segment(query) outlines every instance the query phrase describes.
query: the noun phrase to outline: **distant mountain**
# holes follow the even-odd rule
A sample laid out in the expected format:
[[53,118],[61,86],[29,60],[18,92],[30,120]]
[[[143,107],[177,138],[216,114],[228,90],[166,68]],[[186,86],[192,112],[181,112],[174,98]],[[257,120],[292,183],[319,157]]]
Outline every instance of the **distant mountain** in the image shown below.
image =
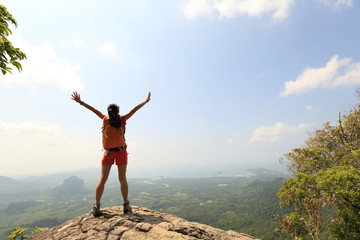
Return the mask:
[[16,195],[19,193],[33,193],[43,191],[49,188],[55,184],[52,185],[45,181],[41,182],[37,182],[20,180],[16,180],[9,177],[4,176],[0,176],[0,200],[3,200],[7,197],[4,195]]
[[[21,181],[16,180],[9,177],[4,176],[0,176],[0,192],[2,193],[6,193],[13,192],[15,188],[16,189],[21,189],[22,191],[26,189],[23,182]],[[0,196],[0,201],[1,199],[1,194]]]
[[15,184],[19,184],[19,181],[13,179],[9,177],[4,176],[0,176],[0,186],[4,185]]
[[81,197],[88,192],[85,187],[84,182],[85,181],[75,176],[71,176],[71,177],[64,180],[62,185],[60,185],[60,186],[50,190],[50,194],[58,198],[68,198]]
[[100,168],[90,168],[86,169],[82,169],[74,171],[69,171],[61,172],[53,174],[49,174],[40,176],[29,176],[25,178],[19,179],[20,181],[29,182],[37,182],[41,183],[45,182],[53,185],[57,185],[57,186],[63,183],[64,179],[69,178],[73,176],[76,176],[82,179],[86,182],[97,182],[99,178],[100,174]]

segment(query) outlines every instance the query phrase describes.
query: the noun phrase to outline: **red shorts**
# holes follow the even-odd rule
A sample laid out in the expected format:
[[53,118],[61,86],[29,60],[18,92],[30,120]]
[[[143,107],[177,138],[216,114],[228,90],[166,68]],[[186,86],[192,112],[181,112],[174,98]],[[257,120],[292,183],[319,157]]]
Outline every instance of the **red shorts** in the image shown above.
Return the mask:
[[127,165],[127,156],[128,154],[125,148],[120,149],[122,150],[105,150],[102,160],[102,164],[106,165],[110,165],[114,164],[115,161],[116,163],[116,165]]

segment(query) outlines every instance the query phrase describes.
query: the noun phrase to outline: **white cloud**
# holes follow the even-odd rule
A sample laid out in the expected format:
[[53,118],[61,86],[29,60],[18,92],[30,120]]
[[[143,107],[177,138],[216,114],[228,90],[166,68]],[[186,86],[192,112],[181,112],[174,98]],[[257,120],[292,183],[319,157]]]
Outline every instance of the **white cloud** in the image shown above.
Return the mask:
[[85,40],[81,38],[77,38],[73,40],[73,42],[76,46],[80,46],[85,47],[87,46],[87,44]]
[[352,63],[352,58],[347,58],[339,59],[337,55],[335,55],[326,63],[325,67],[319,68],[312,68],[308,67],[304,72],[299,75],[295,81],[291,81],[285,82],[285,90],[279,94],[283,97],[294,94],[299,95],[314,89],[319,88],[335,88],[341,86],[352,86],[360,83],[360,62],[356,62]]
[[326,5],[334,7],[336,9],[349,8],[353,6],[353,0],[321,0],[322,3]]
[[314,109],[313,108],[311,105],[307,105],[305,106],[306,110],[310,111]]
[[282,20],[286,18],[289,14],[291,7],[295,4],[295,0],[185,0],[182,4],[182,11],[186,19],[190,20],[195,19],[200,16],[205,16],[210,18],[217,17],[220,19],[227,18],[232,18],[238,15],[247,15],[251,17],[261,16],[267,14],[272,14],[272,20]]
[[318,111],[321,109],[319,107],[315,108],[314,107],[310,105],[306,105],[305,108],[307,110],[312,112],[314,111]]
[[56,124],[49,124],[41,125],[28,122],[16,123],[10,123],[0,120],[0,164],[2,167],[0,170],[0,175],[8,174],[13,175],[45,174],[55,173],[61,171],[77,169],[87,167],[93,167],[98,166],[102,154],[101,149],[97,143],[90,142],[89,139],[83,138],[80,139],[75,136],[68,137],[63,130]]
[[239,135],[235,135],[231,137],[226,140],[227,144],[231,145],[232,144],[239,140],[240,138],[240,136]]
[[59,126],[55,124],[49,125],[40,125],[27,122],[17,123],[8,123],[0,120],[0,132],[4,140],[6,140],[7,144],[22,145],[30,146],[30,142],[35,145],[60,145],[70,141],[66,138],[62,130]]
[[107,56],[114,57],[112,58],[117,58],[118,56],[116,50],[117,47],[115,43],[109,43],[105,44],[100,47],[101,53]]
[[190,0],[183,3],[182,10],[185,17],[185,18],[189,20],[197,18],[199,16],[204,15],[208,17],[212,17],[215,13],[214,5],[214,1],[204,0]]
[[12,35],[11,40],[15,46],[20,48],[27,56],[26,60],[21,61],[23,71],[19,73],[13,66],[13,74],[6,74],[0,81],[8,85],[16,83],[24,84],[29,83],[50,83],[56,85],[58,89],[65,92],[69,92],[75,89],[81,90],[85,87],[77,73],[80,69],[80,64],[70,60],[59,58],[51,45],[47,43],[40,45],[31,45],[17,36]]
[[262,126],[254,130],[252,136],[249,141],[250,142],[268,141],[269,142],[276,141],[282,138],[287,135],[292,134],[297,134],[305,131],[309,128],[315,125],[314,123],[302,123],[296,126],[289,126],[281,122],[277,122],[274,126],[265,127],[267,126]]
[[48,144],[58,144],[63,142],[67,140],[62,130],[59,126],[55,124],[49,125],[39,125],[27,122],[19,123],[8,123],[0,120],[0,133],[5,134],[10,138],[15,136],[19,141],[28,142],[29,138],[33,139],[33,144],[35,139],[38,143],[40,142]]
[[27,122],[19,123],[7,123],[3,121],[0,120],[0,132],[6,132],[11,134],[32,135],[43,135],[58,136],[62,135],[62,131],[60,127],[54,124],[52,125],[38,125]]
[[228,140],[227,138],[227,143],[230,144],[234,143],[235,139],[231,138],[229,138]]
[[306,110],[311,111],[314,109],[311,105],[307,105],[306,107],[305,105]]

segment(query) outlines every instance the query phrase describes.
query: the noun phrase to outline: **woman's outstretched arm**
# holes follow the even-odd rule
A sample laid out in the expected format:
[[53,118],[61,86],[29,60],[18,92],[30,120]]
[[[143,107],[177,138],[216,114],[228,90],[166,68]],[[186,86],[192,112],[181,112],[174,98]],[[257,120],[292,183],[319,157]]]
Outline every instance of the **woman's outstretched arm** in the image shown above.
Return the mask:
[[84,103],[86,102],[81,101],[80,94],[79,95],[76,91],[74,92],[73,92],[71,96],[72,96],[72,100],[73,100],[88,109],[95,113],[96,115],[102,119],[106,116],[99,111],[93,107],[88,104]]
[[125,121],[127,121],[135,112],[141,108],[147,103],[151,100],[151,93],[150,91],[146,100],[135,107],[128,113],[123,116]]

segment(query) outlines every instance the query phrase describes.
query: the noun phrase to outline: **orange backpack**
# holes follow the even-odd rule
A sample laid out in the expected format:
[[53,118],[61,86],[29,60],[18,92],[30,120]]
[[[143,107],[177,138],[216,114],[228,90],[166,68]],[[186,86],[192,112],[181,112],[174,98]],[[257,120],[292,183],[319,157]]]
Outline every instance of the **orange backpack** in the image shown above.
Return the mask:
[[118,129],[110,125],[109,119],[110,119],[108,115],[106,115],[103,119],[103,123],[102,138],[103,148],[106,149],[117,148],[126,146],[125,145],[125,135],[124,137],[125,124],[124,124]]

